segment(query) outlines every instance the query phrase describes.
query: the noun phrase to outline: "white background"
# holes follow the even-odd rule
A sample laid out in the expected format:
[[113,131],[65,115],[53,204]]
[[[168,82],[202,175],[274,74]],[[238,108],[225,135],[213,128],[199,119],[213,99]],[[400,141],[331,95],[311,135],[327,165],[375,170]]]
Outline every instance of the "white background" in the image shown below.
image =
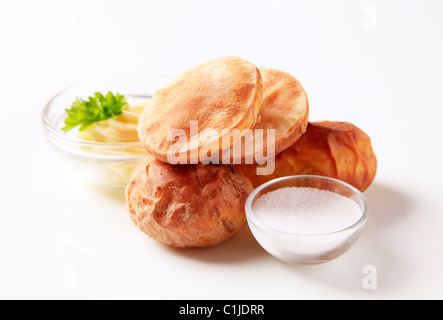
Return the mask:
[[[195,1],[65,1],[22,1],[0,2],[1,173],[0,208],[0,298],[78,299],[82,298],[189,299],[404,299],[443,298],[443,154],[442,150],[443,66],[443,0],[413,0]],[[367,229],[358,244],[341,258],[323,265],[306,267],[285,264],[268,255],[255,241],[247,228],[232,240],[216,248],[204,250],[179,250],[166,247],[146,237],[133,226],[121,201],[86,185],[64,166],[62,159],[44,142],[40,117],[43,106],[51,96],[68,85],[88,77],[119,73],[142,73],[172,76],[204,61],[228,55],[240,56],[262,67],[277,68],[291,73],[301,81],[309,96],[312,120],[350,121],[370,134],[379,162],[377,180],[366,193],[372,209]],[[365,266],[374,266],[377,272],[377,289],[368,290],[363,284]]]

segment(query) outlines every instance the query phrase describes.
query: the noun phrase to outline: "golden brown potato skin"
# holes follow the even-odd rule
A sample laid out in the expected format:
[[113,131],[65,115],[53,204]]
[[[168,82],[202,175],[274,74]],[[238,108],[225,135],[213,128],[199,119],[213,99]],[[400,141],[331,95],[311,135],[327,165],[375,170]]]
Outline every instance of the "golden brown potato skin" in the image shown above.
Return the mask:
[[251,182],[242,174],[228,166],[200,164],[196,165],[174,166],[157,160],[149,159],[141,164],[136,168],[126,189],[126,201],[127,209],[134,224],[142,231],[151,237],[165,244],[175,247],[182,248],[213,247],[227,240],[244,227],[246,223],[244,207],[246,199],[253,189]]
[[259,112],[258,119],[252,130],[261,129],[265,130],[264,135],[264,141],[266,141],[266,129],[275,129],[275,154],[278,154],[293,144],[301,135],[305,133],[308,122],[309,112],[309,106],[307,94],[299,81],[293,77],[288,73],[273,69],[259,68],[263,81],[263,102]]
[[353,124],[345,122],[336,122],[324,121],[309,123],[305,134],[300,137],[292,146],[276,156],[274,173],[267,176],[256,176],[256,165],[242,165],[235,168],[244,173],[252,182],[255,187],[276,178],[294,175],[317,175],[330,177],[347,182],[363,192],[371,185],[375,177],[377,169],[377,160],[371,145],[371,141],[367,134]]
[[[241,132],[245,129],[249,129],[255,124],[262,101],[263,95],[263,84],[261,75],[258,68],[253,64],[239,57],[225,57],[208,61],[194,68],[187,70],[177,77],[167,86],[157,91],[148,106],[142,113],[138,125],[138,134],[143,147],[161,161],[170,163],[168,157],[178,153],[182,154],[178,158],[181,164],[200,163],[199,153],[203,147],[213,147],[215,151],[232,146],[230,139],[226,146],[223,142],[224,130],[237,129]],[[173,130],[180,130],[184,139],[177,141],[169,136]],[[192,134],[190,126],[191,122],[198,122],[198,135]],[[203,132],[207,132],[212,131],[214,135],[205,136]]]

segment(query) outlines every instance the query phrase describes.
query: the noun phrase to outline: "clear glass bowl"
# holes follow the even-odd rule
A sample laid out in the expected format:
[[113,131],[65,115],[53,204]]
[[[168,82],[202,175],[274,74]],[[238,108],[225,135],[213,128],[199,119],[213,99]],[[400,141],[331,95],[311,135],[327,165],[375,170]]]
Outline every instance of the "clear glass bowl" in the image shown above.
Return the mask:
[[[302,176],[290,176],[276,179],[262,185],[253,191],[248,198],[245,206],[248,223],[252,233],[261,246],[273,256],[285,262],[301,264],[317,264],[330,261],[340,256],[346,252],[354,245],[361,235],[363,231],[369,215],[369,209],[367,199],[359,190],[344,182],[335,179],[318,176],[304,175]],[[352,225],[344,229],[324,234],[296,234],[279,231],[265,225],[254,215],[253,206],[256,200],[265,194],[283,187],[310,187],[333,192],[348,198],[355,202],[361,210],[362,215],[360,219]]]
[[124,189],[135,166],[141,161],[147,157],[147,153],[142,147],[140,142],[127,142],[111,143],[86,141],[77,138],[78,130],[72,130],[66,133],[61,130],[64,126],[64,120],[67,115],[65,109],[70,107],[77,97],[85,99],[97,92],[101,92],[105,94],[109,91],[133,97],[137,102],[149,101],[157,90],[168,84],[170,79],[166,77],[143,75],[116,75],[104,77],[95,78],[72,85],[56,94],[46,105],[43,111],[42,116],[45,137],[50,146],[65,157],[68,161],[78,172],[85,179],[96,186],[108,189]]

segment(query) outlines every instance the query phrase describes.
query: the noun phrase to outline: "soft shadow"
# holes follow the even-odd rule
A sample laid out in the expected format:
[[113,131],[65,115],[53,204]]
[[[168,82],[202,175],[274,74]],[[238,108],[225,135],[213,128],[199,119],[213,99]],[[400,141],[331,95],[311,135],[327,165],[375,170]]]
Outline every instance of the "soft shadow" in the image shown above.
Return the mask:
[[400,222],[410,214],[414,205],[412,196],[405,194],[386,185],[380,184],[375,184],[369,188],[365,194],[368,200],[370,209],[370,218],[369,225],[370,227],[376,225],[377,229],[380,231]]
[[227,241],[215,247],[209,248],[181,249],[166,246],[166,248],[175,254],[186,258],[199,260],[203,262],[217,264],[230,264],[246,262],[250,262],[251,260],[264,259],[269,259],[269,255],[264,250],[256,241],[248,227],[246,226],[233,237]]
[[[390,228],[398,224],[410,214],[414,206],[413,198],[387,185],[376,183],[367,190],[365,194],[368,200],[370,208],[370,216],[363,235],[356,245],[342,256],[327,263],[311,266],[294,265],[282,263],[283,268],[292,270],[300,275],[329,286],[348,290],[363,291],[362,282],[365,275],[362,270],[365,266],[372,265],[377,269],[377,290],[389,291],[394,287],[399,285],[412,271],[386,240],[386,233],[390,232]],[[366,290],[367,295],[371,292]]]

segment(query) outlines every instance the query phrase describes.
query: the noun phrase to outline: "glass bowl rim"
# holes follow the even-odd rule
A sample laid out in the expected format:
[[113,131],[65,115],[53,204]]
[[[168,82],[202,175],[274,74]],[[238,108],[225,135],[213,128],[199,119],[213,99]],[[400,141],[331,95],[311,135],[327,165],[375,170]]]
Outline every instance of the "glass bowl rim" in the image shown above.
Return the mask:
[[[274,179],[263,184],[256,188],[248,197],[245,204],[245,208],[247,220],[259,229],[266,230],[278,234],[301,237],[315,237],[328,236],[343,233],[350,230],[355,229],[364,224],[367,220],[369,216],[369,205],[366,196],[356,188],[346,182],[333,178],[316,175],[293,175]],[[307,179],[313,178],[331,181],[339,184],[351,190],[358,198],[362,203],[363,206],[362,211],[362,215],[358,220],[348,227],[335,231],[324,233],[308,234],[288,232],[279,230],[268,226],[257,219],[254,214],[252,208],[252,202],[259,192],[272,185],[282,181],[294,179],[294,178]]]
[[[71,89],[86,83],[106,78],[108,79],[111,77],[149,77],[162,78],[166,80],[172,78],[160,75],[140,74],[114,74],[110,75],[93,77],[87,79],[78,81],[72,84],[67,86],[60,90],[51,97],[46,103],[41,114],[41,120],[43,123],[45,129],[50,133],[54,135],[59,139],[65,142],[72,143],[85,146],[94,147],[104,148],[133,147],[141,146],[141,141],[129,142],[104,142],[88,141],[73,137],[70,137],[54,127],[49,119],[49,112],[51,111],[51,107],[56,99]],[[151,94],[144,96],[152,98]]]

